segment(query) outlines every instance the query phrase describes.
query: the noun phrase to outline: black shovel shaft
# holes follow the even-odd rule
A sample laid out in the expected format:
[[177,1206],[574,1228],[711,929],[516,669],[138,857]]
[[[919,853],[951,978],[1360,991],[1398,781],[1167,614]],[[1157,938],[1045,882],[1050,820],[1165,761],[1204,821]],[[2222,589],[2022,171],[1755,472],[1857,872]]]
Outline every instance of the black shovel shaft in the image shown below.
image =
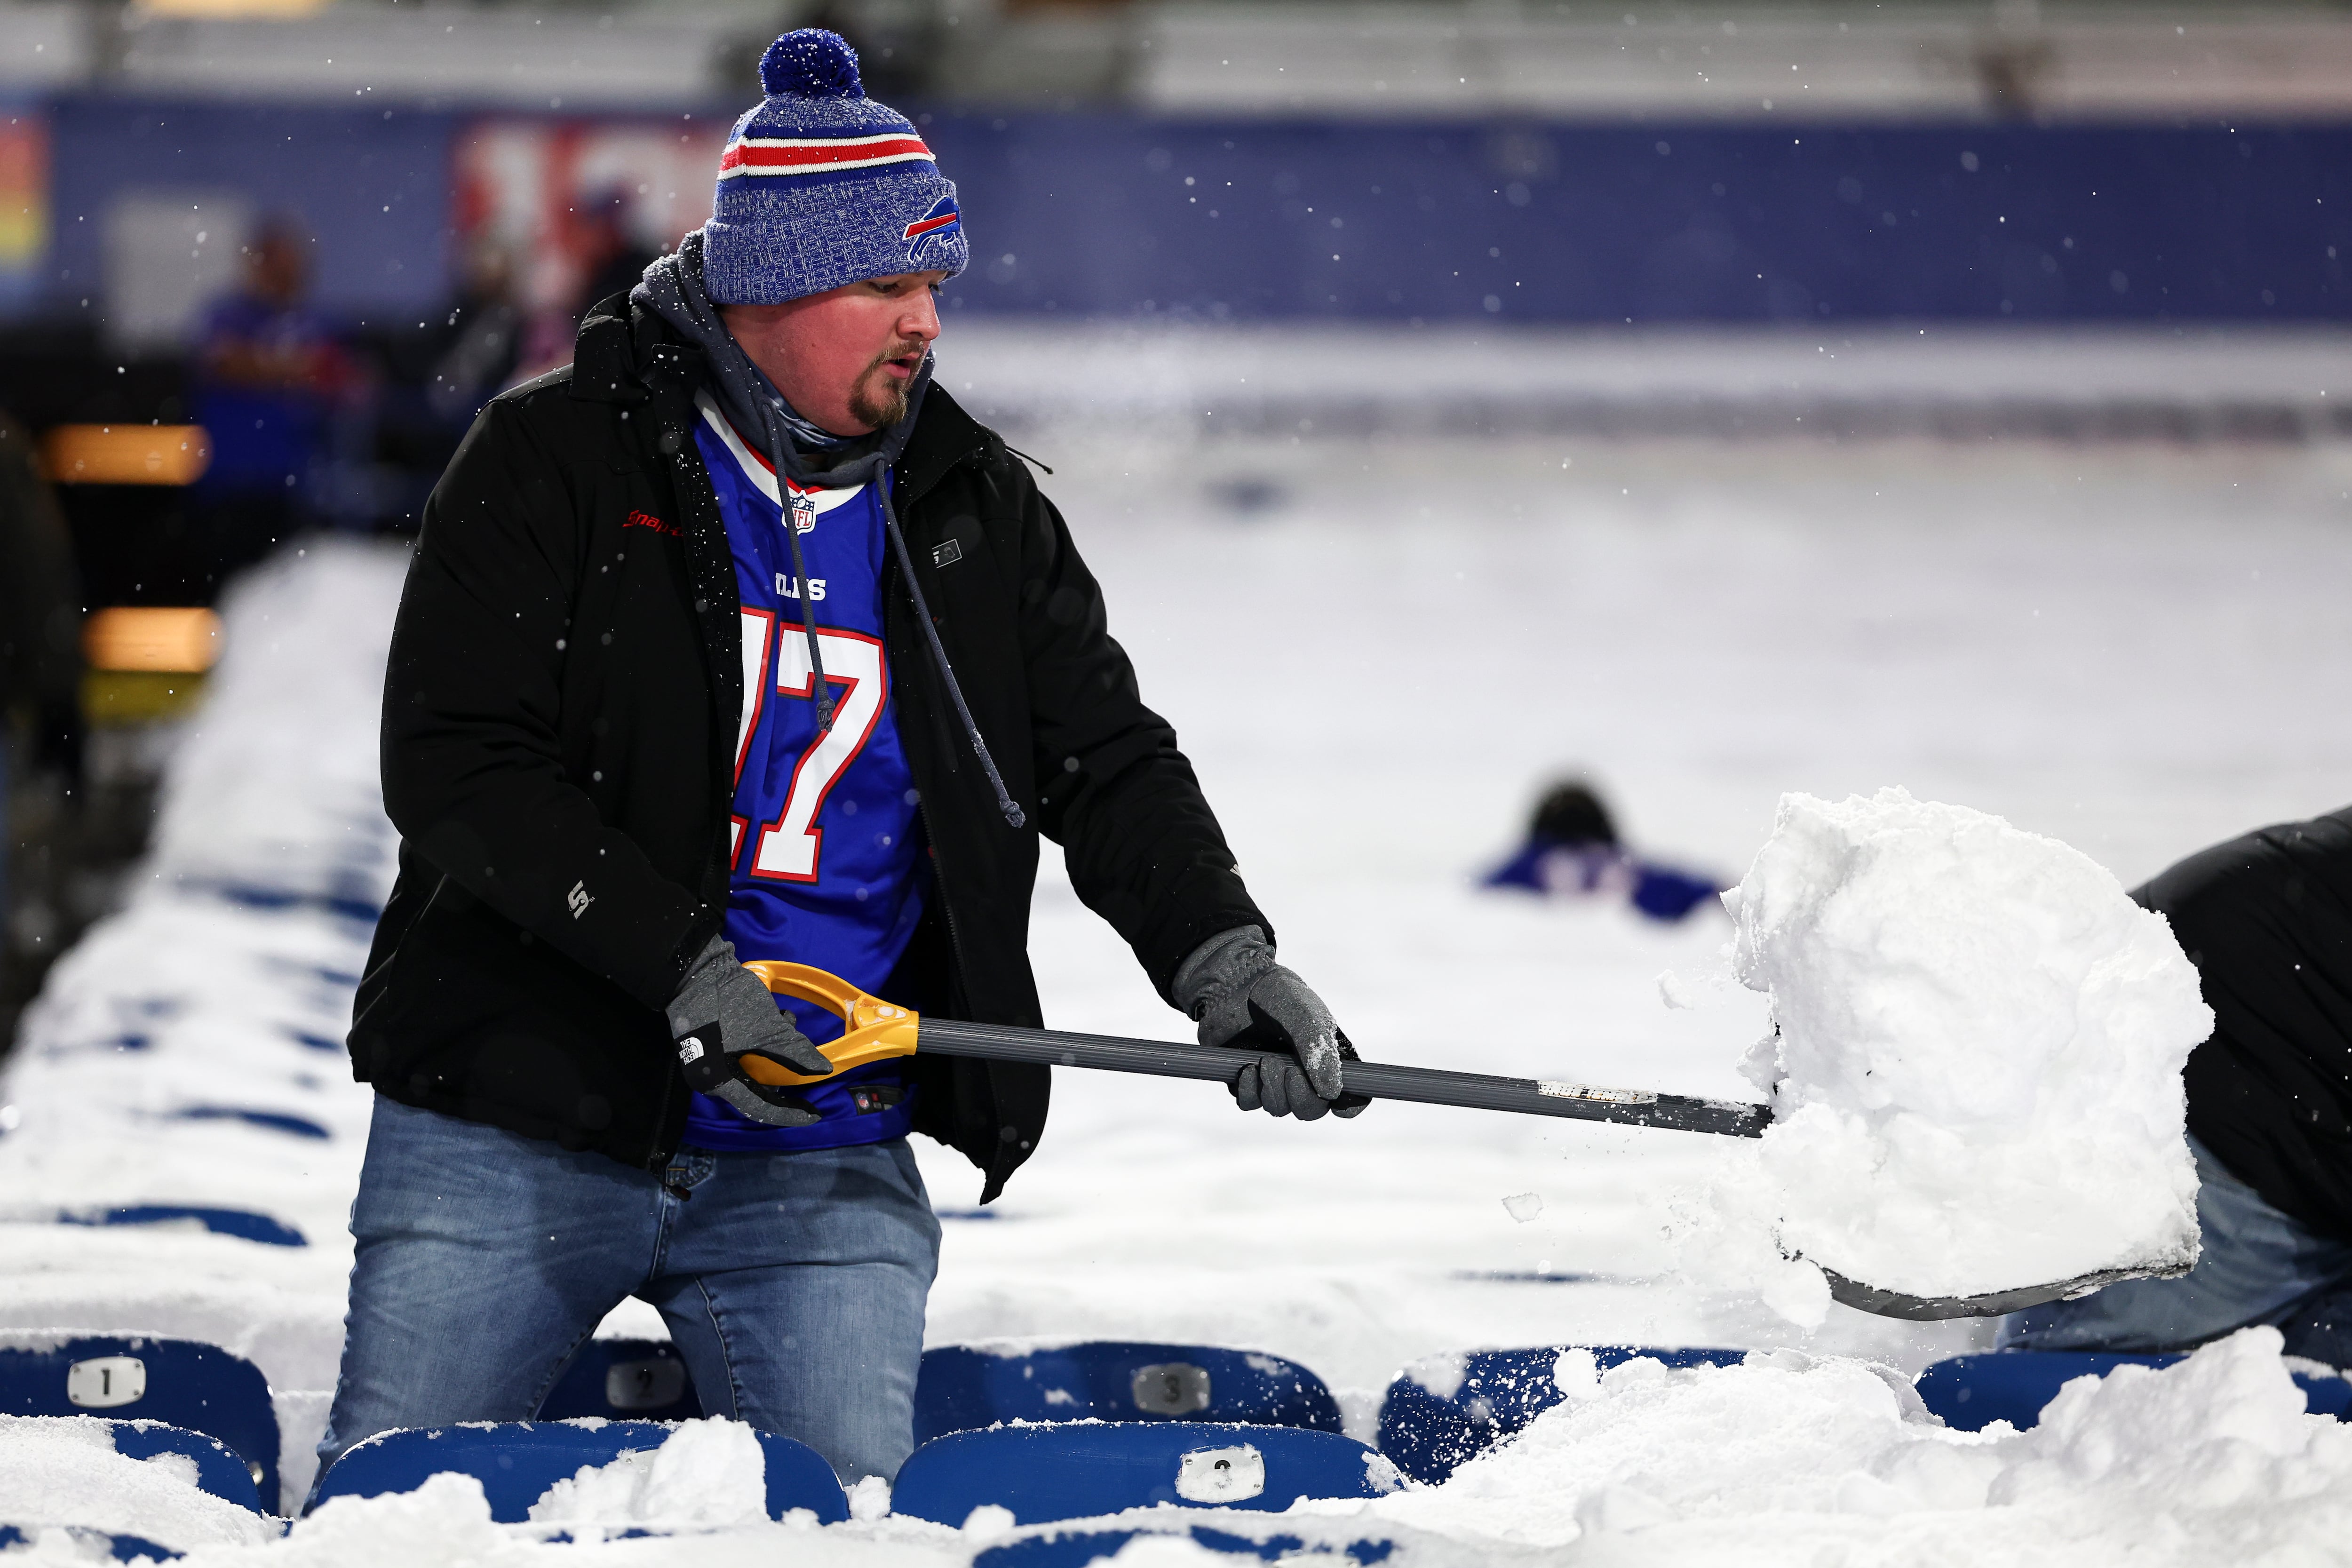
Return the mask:
[[[1759,1137],[1771,1118],[1765,1105],[1385,1064],[1356,1061],[1342,1064],[1345,1090],[1373,1098],[1736,1136]],[[924,1053],[1192,1079],[1231,1084],[1254,1056],[1246,1050],[928,1018],[919,1023],[919,1050]]]

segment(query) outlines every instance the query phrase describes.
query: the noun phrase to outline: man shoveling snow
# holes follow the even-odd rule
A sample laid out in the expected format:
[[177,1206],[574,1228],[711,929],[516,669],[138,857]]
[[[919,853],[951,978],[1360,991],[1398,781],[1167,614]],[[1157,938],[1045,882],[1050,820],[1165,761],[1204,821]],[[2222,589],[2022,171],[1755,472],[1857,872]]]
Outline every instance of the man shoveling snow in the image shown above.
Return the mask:
[[2196,1200],[2205,1247],[2195,1268],[2180,1279],[2131,1281],[2083,1300],[2031,1310],[2005,1321],[2001,1343],[2011,1349],[2147,1352],[2186,1349],[2252,1323],[2279,1326],[2288,1352],[2338,1366],[2352,1365],[2352,807],[2314,819],[2263,829],[2189,857],[2133,893],[2135,900],[2167,917],[2200,972],[2217,1025],[2186,1066],[2188,1128],[2201,1184]]

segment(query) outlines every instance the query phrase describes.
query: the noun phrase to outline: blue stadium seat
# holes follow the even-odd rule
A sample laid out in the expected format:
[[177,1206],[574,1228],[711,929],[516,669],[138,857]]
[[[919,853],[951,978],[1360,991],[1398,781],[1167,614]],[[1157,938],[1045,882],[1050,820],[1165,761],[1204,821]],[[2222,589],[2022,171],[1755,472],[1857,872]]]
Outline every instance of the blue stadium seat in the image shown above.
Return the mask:
[[181,1120],[212,1121],[235,1121],[260,1129],[310,1139],[327,1140],[332,1135],[326,1127],[310,1119],[287,1112],[231,1106],[195,1106],[182,1109],[170,1114]]
[[552,1421],[586,1417],[668,1422],[698,1419],[704,1414],[683,1360],[670,1342],[633,1339],[592,1340],[583,1346],[542,1402],[536,1419]]
[[167,1454],[185,1457],[195,1463],[198,1489],[258,1513],[274,1513],[275,1509],[265,1506],[257,1479],[247,1458],[209,1435],[159,1420],[142,1419],[109,1419],[116,1452],[128,1458],[145,1460]]
[[[1280,1533],[1260,1540],[1197,1525],[1184,1533],[1198,1547],[1241,1560],[1303,1563],[1327,1561],[1335,1568],[1343,1563],[1368,1565],[1387,1562],[1396,1548],[1393,1542],[1378,1538],[1352,1540],[1342,1545],[1309,1545],[1300,1535]],[[1040,1535],[988,1548],[976,1555],[971,1568],[1077,1568],[1111,1558],[1139,1535],[1174,1533],[1125,1529]]]
[[[530,1508],[556,1481],[571,1478],[582,1468],[609,1464],[625,1453],[654,1450],[671,1436],[675,1428],[654,1422],[619,1421],[599,1423],[530,1422],[396,1431],[379,1435],[352,1447],[331,1468],[315,1490],[312,1507],[339,1496],[372,1496],[413,1491],[435,1473],[454,1472],[473,1476],[482,1483],[495,1521],[523,1523]],[[845,1495],[828,1463],[805,1445],[778,1434],[758,1433],[766,1460],[767,1506],[772,1519],[795,1509],[810,1509],[824,1524],[848,1519]]]
[[[2179,1354],[2137,1355],[2110,1353],[2020,1351],[1960,1356],[1936,1363],[1920,1374],[1916,1385],[1928,1409],[1955,1429],[1975,1431],[2000,1419],[2021,1430],[2036,1426],[2042,1410],[2067,1381],[2084,1375],[2102,1376],[2122,1364],[2166,1367],[2185,1358]],[[2341,1376],[2296,1373],[2294,1380],[2304,1389],[2308,1411],[2352,1421],[2352,1384]]]
[[59,1215],[59,1223],[97,1226],[131,1226],[194,1222],[208,1232],[275,1246],[303,1247],[308,1241],[299,1229],[266,1215],[245,1211],[205,1206],[144,1205],[117,1207],[93,1213],[68,1213]]
[[1003,1426],[950,1434],[919,1447],[901,1469],[893,1487],[893,1512],[959,1527],[983,1504],[1004,1507],[1020,1524],[1047,1523],[1161,1504],[1279,1511],[1299,1498],[1370,1498],[1396,1488],[1392,1468],[1365,1446],[1338,1434],[1275,1426],[1181,1422],[1087,1423],[1037,1426]]
[[1379,1426],[1380,1447],[1409,1478],[1433,1485],[1447,1479],[1459,1465],[1517,1433],[1564,1397],[1554,1380],[1557,1361],[1566,1349],[1587,1348],[1603,1370],[1638,1357],[1653,1358],[1671,1367],[1738,1363],[1747,1352],[1724,1349],[1665,1349],[1622,1346],[1552,1347],[1468,1352],[1460,1384],[1449,1397],[1432,1393],[1409,1374],[1396,1378],[1386,1390]]
[[79,1335],[50,1348],[13,1348],[0,1342],[0,1414],[50,1416],[97,1415],[130,1422],[163,1423],[213,1438],[238,1456],[249,1485],[274,1503],[278,1492],[279,1429],[268,1382],[254,1364],[216,1346],[175,1339]]
[[[115,1452],[128,1459],[145,1460],[166,1455],[182,1456],[194,1464],[197,1489],[256,1513],[266,1513],[254,1479],[244,1458],[207,1435],[154,1420],[119,1420],[101,1417],[39,1415],[34,1421],[94,1422],[106,1428]],[[0,1546],[6,1545],[6,1538],[0,1536]]]
[[71,1554],[63,1560],[69,1562],[112,1561],[129,1563],[142,1557],[160,1562],[181,1558],[181,1553],[136,1536],[114,1534],[86,1528],[0,1523],[0,1555],[14,1555],[18,1550],[30,1548],[37,1541],[48,1544],[62,1533],[71,1546]]
[[1007,1355],[971,1346],[940,1346],[923,1354],[916,1395],[915,1433],[918,1445],[949,1434],[1007,1422],[1183,1421],[1285,1426],[1339,1433],[1342,1427],[1337,1403],[1319,1376],[1295,1363],[1260,1352],[1160,1343],[1093,1342]]

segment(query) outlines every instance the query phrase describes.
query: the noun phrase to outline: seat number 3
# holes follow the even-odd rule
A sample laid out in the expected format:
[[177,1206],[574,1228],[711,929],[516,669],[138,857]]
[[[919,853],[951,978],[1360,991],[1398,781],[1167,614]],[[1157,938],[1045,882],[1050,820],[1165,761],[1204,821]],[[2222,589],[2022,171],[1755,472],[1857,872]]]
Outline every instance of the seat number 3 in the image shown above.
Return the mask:
[[[828,793],[871,739],[887,697],[887,677],[881,641],[855,632],[819,629],[817,640],[827,684],[835,689],[836,710],[833,729],[808,744],[797,761],[780,812],[759,826],[750,875],[802,884],[817,881],[824,831],[816,822]],[[741,620],[746,696],[740,725],[737,770],[739,789],[751,744],[770,695],[761,680],[773,649],[774,695],[807,702],[814,691],[808,642],[803,628],[767,612],[744,610]],[[747,819],[734,819],[733,851],[740,856]]]

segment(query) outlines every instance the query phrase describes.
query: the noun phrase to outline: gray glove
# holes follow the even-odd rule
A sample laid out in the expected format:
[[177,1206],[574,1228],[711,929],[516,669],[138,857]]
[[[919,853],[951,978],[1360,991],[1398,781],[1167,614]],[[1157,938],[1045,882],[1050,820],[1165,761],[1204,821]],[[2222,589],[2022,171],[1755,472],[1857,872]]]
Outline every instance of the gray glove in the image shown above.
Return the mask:
[[775,1126],[805,1126],[821,1119],[804,1099],[782,1088],[756,1082],[742,1072],[741,1058],[756,1055],[798,1074],[829,1076],[835,1068],[780,1007],[758,977],[740,964],[730,942],[715,936],[696,958],[666,1011],[688,1088],[725,1102],[752,1120]]
[[1359,1058],[1322,1000],[1294,973],[1277,963],[1260,927],[1249,926],[1223,931],[1202,943],[1181,963],[1171,987],[1171,997],[1199,1024],[1199,1042],[1261,1053],[1242,1068],[1231,1088],[1239,1109],[1313,1121],[1331,1111],[1344,1118],[1357,1114],[1370,1102],[1367,1096],[1342,1093],[1340,1062]]

